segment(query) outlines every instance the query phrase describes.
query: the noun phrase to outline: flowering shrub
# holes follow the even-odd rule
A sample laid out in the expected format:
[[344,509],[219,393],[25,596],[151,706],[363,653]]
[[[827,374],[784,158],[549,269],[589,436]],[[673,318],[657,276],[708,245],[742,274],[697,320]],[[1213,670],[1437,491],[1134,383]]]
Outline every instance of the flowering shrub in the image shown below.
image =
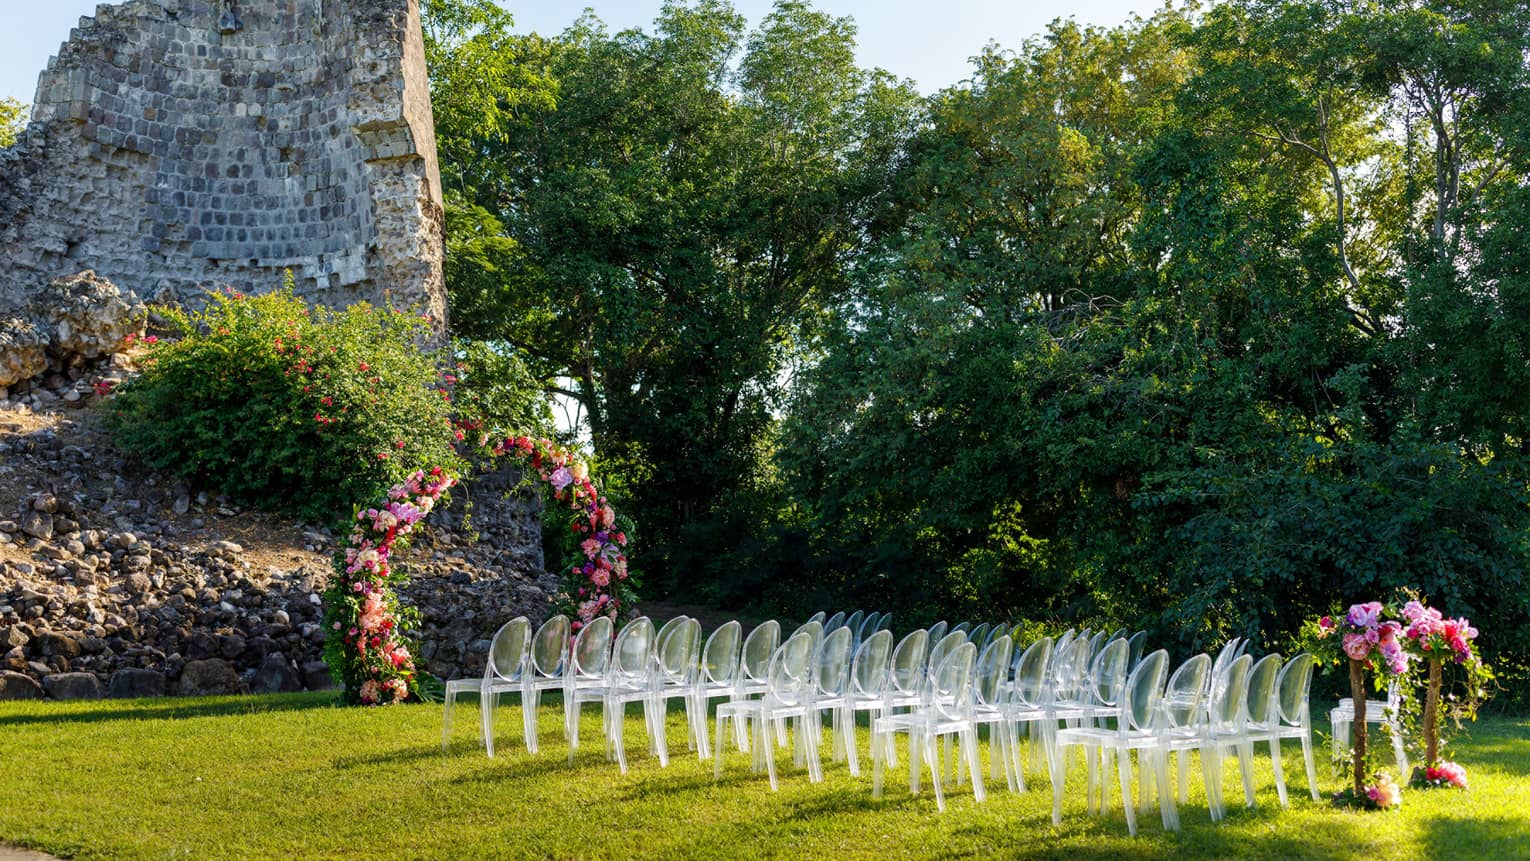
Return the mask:
[[1352,788],[1346,788],[1335,795],[1334,804],[1341,806],[1353,806],[1373,810],[1392,810],[1400,807],[1402,802],[1402,787],[1385,771],[1376,773],[1372,783],[1365,785],[1358,791]]
[[1403,675],[1408,669],[1410,656],[1401,637],[1404,627],[1400,621],[1385,618],[1387,611],[1385,605],[1375,601],[1352,605],[1337,621],[1333,615],[1324,615],[1310,629],[1309,646],[1321,658],[1334,662],[1346,657],[1390,675]]
[[415,526],[429,514],[456,481],[456,476],[437,466],[428,471],[416,471],[387,492],[387,501],[379,508],[357,509],[345,546],[336,555],[335,574],[325,594],[326,660],[341,680],[347,702],[373,705],[402,702],[419,696],[414,658],[414,647],[405,634],[417,611],[400,605],[395,592],[404,582],[404,574],[392,564],[394,556],[404,549]]
[[590,478],[587,466],[577,455],[545,439],[518,436],[508,437],[488,447],[486,438],[479,440],[490,455],[515,457],[525,462],[524,476],[535,476],[552,488],[553,500],[571,511],[570,528],[563,533],[567,559],[562,566],[563,592],[557,597],[558,611],[570,615],[575,631],[600,614],[615,618],[635,601],[634,583],[625,553],[631,522],[618,514]]
[[309,307],[288,289],[257,297],[228,292],[211,294],[205,310],[190,314],[173,309],[162,309],[176,336],[147,344],[142,375],[119,387],[110,403],[109,424],[120,444],[153,465],[217,489],[244,504],[327,521],[359,499],[374,499],[408,475],[412,464],[429,463],[460,471],[449,418],[451,406],[433,357],[416,346],[429,336],[428,322],[415,315],[358,304],[341,312]]

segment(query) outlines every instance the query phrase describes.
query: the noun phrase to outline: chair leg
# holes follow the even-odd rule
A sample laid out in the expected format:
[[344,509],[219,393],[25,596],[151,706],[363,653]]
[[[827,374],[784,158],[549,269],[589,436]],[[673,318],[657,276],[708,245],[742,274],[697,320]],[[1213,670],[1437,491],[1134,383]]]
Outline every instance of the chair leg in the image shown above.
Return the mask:
[[977,730],[976,726],[971,726],[959,733],[967,765],[967,770],[972,783],[975,801],[982,802],[986,800],[986,789],[981,768],[979,762],[977,740]]
[[885,753],[889,745],[885,743],[876,731],[876,719],[873,717],[871,740],[872,772],[872,792],[873,798],[882,798],[883,778],[886,758]]
[[820,783],[824,781],[820,752],[822,735],[820,719],[817,710],[811,710],[799,718],[799,726],[811,783]]
[[1201,761],[1209,808],[1213,822],[1220,822],[1224,817],[1221,793],[1221,764],[1219,750],[1215,744],[1209,744],[1201,747]]
[[756,736],[756,741],[760,742],[759,747],[764,758],[769,780],[770,787],[773,792],[778,791],[778,781],[776,765],[776,751],[769,745],[767,736],[772,732],[770,725],[775,724],[774,731],[779,739],[784,730],[784,722],[768,720],[762,712],[756,723],[767,731]]
[[1155,772],[1161,817],[1165,829],[1171,831],[1179,831],[1179,819],[1173,788],[1170,784],[1167,751],[1153,750],[1144,753],[1149,759]]
[[1320,797],[1316,782],[1316,776],[1313,747],[1310,730],[1304,730],[1300,740],[1302,745],[1307,779],[1312,800],[1317,801]]
[[662,699],[655,698],[644,701],[644,707],[650,730],[652,743],[657,755],[661,767],[666,767],[669,763],[666,720],[667,710]]
[[1188,803],[1188,789],[1189,781],[1186,761],[1188,754],[1184,751],[1176,751],[1174,755],[1177,767],[1178,787],[1178,803],[1182,805]]
[[572,764],[579,742],[579,725],[581,705],[579,702],[577,693],[571,691],[566,694],[564,710],[565,714],[565,730],[568,742],[568,761]]
[[1135,836],[1137,827],[1135,809],[1132,794],[1132,769],[1129,752],[1122,749],[1117,756],[1120,785],[1121,800],[1130,835]]
[[1289,807],[1289,802],[1282,762],[1280,736],[1272,736],[1269,740],[1270,754],[1278,798],[1282,807]]
[[854,776],[860,776],[860,768],[856,737],[855,711],[848,707],[840,717],[842,725],[843,738],[841,743],[850,774]]
[[714,781],[719,780],[721,776],[723,755],[725,750],[725,713],[721,712],[717,715],[715,722],[715,748],[712,753],[713,759],[713,771]]
[[1406,743],[1400,722],[1395,717],[1388,720],[1387,725],[1391,737],[1395,760],[1399,770],[1399,781],[1406,783],[1411,775],[1410,763],[1406,751]]
[[538,710],[541,694],[540,690],[523,690],[522,697],[523,727],[523,733],[528,752],[536,755],[539,751],[538,738],[539,734],[538,719]]
[[442,739],[441,745],[444,752],[448,749],[448,742],[450,731],[454,693],[449,687],[443,697],[443,716]]
[[628,766],[625,745],[624,733],[625,721],[625,704],[619,701],[607,703],[607,708],[609,712],[609,742],[615,753],[620,772],[624,775],[628,772]]
[[480,693],[481,740],[490,759],[494,756],[493,714],[496,703],[495,695]]
[[925,764],[930,768],[932,775],[933,790],[936,797],[937,809],[943,813],[945,809],[944,791],[942,786],[944,765],[940,761],[940,755],[937,741],[933,733],[920,733],[923,739],[924,757]]
[[1245,806],[1252,809],[1256,806],[1253,778],[1253,741],[1245,741],[1237,745],[1237,750],[1245,795]]
[[1066,780],[1067,764],[1066,758],[1059,755],[1055,750],[1050,755],[1050,763],[1049,768],[1053,793],[1053,801],[1052,820],[1054,825],[1059,825],[1061,820],[1064,786]]

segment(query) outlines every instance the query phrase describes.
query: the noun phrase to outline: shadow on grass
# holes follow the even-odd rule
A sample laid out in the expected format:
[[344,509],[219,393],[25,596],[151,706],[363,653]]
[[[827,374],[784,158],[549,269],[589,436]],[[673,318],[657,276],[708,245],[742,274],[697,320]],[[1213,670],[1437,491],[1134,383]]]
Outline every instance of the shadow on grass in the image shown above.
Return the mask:
[[21,713],[0,715],[0,726],[39,725],[128,721],[169,720],[214,717],[237,717],[260,713],[333,708],[339,705],[338,695],[332,692],[314,692],[302,694],[175,699],[165,698],[134,700],[104,700],[87,705],[46,703],[36,705]]

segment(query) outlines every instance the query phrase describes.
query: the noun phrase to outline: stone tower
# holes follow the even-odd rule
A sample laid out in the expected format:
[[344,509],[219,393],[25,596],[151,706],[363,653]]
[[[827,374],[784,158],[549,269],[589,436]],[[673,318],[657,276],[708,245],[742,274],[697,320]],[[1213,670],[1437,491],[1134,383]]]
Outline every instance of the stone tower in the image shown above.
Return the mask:
[[442,200],[418,0],[129,0],[99,7],[94,18],[84,18],[40,77],[31,124],[19,144],[0,153],[0,307],[20,305],[54,278],[89,268],[148,299],[195,304],[208,287],[261,293],[281,284],[283,270],[292,270],[302,296],[337,308],[363,299],[419,307],[445,327]]

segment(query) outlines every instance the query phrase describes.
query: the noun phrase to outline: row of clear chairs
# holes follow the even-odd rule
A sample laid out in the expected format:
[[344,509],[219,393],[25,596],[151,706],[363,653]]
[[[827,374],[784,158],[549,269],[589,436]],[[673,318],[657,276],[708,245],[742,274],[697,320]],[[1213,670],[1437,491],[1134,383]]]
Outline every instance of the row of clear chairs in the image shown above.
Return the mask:
[[[1188,794],[1185,755],[1200,752],[1210,814],[1222,819],[1221,773],[1224,755],[1236,753],[1242,769],[1246,803],[1253,805],[1253,742],[1268,741],[1281,804],[1288,803],[1278,742],[1289,737],[1302,743],[1309,784],[1316,798],[1307,697],[1312,665],[1306,654],[1284,663],[1272,654],[1251,667],[1245,643],[1228,643],[1215,660],[1197,654],[1167,678],[1167,652],[1142,653],[1145,634],[1069,632],[1015,649],[1011,625],[935,625],[894,640],[885,615],[857,613],[816,616],[783,639],[779,622],[763,622],[746,636],[736,620],[719,627],[703,644],[698,621],[680,616],[656,630],[648,618],[632,620],[616,633],[610,619],[596,618],[571,638],[568,619],[554,616],[534,632],[524,616],[507,623],[493,638],[483,679],[452,680],[446,689],[443,748],[449,737],[454,699],[473,691],[481,698],[481,742],[493,756],[493,712],[501,694],[519,693],[527,750],[537,752],[536,717],[541,691],[562,690],[570,759],[578,747],[579,713],[585,704],[600,702],[608,756],[627,771],[624,725],[627,705],[641,704],[651,752],[663,766],[669,761],[664,718],[671,698],[684,701],[689,746],[720,775],[729,726],[736,745],[778,787],[777,748],[792,745],[794,762],[815,782],[824,779],[820,747],[824,717],[830,719],[831,756],[860,774],[855,728],[857,713],[870,712],[874,795],[881,795],[886,766],[897,763],[896,737],[907,736],[910,790],[917,793],[927,770],[942,811],[946,784],[970,781],[976,799],[986,797],[979,756],[979,730],[986,728],[991,745],[990,778],[1002,775],[1011,791],[1026,791],[1020,748],[1022,729],[1048,772],[1054,791],[1054,818],[1060,817],[1068,748],[1081,747],[1088,767],[1088,809],[1104,810],[1111,757],[1116,757],[1128,827],[1135,834],[1136,822],[1130,787],[1130,759],[1136,752],[1140,801],[1157,796],[1166,828],[1178,827],[1178,813],[1167,761],[1172,754],[1178,765],[1178,802]],[[715,710],[715,734],[709,732],[710,702],[721,699]]]

